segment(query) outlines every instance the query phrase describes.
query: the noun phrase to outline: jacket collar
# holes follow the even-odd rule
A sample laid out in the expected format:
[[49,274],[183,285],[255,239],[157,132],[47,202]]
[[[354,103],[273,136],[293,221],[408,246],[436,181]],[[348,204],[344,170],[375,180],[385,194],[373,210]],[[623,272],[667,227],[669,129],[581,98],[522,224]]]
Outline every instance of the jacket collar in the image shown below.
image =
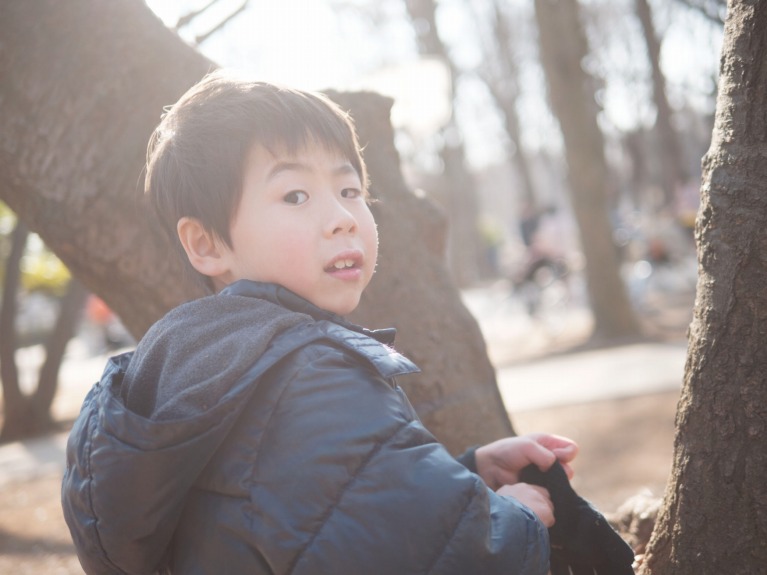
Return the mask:
[[396,328],[388,328],[371,330],[348,321],[344,317],[316,306],[307,300],[284,287],[277,284],[253,281],[243,279],[232,283],[222,290],[218,295],[230,295],[262,299],[281,306],[292,311],[306,314],[319,321],[324,320],[340,325],[348,329],[368,336],[386,345],[392,345],[396,335]]

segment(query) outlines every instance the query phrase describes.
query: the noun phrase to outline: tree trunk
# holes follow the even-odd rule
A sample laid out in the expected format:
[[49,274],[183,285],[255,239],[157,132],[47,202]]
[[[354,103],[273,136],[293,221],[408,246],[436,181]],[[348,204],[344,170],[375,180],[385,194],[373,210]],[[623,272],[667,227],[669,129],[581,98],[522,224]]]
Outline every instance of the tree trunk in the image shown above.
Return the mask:
[[[88,289],[102,297],[137,338],[170,307],[201,294],[186,282],[166,242],[142,211],[140,195],[145,146],[164,106],[173,102],[213,65],[174,35],[141,3],[134,0],[71,0],[67,2],[39,1],[0,3],[0,173],[5,181],[0,196],[54,250]],[[496,387],[495,376],[476,322],[466,310],[444,268],[444,240],[435,210],[404,188],[388,116],[391,103],[373,94],[349,95],[345,107],[352,109],[364,143],[375,194],[383,200],[375,207],[382,234],[380,268],[357,314],[373,327],[392,324],[401,327],[400,348],[422,366],[424,373],[402,382],[428,427],[453,451],[513,432]]]
[[703,161],[702,201],[696,228],[699,253],[699,280],[683,390],[678,409],[674,460],[662,510],[650,543],[643,572],[649,575],[749,575],[765,572],[767,557],[767,473],[765,375],[767,368],[765,329],[767,322],[767,267],[764,260],[767,249],[767,139],[767,59],[767,2],[734,0],[729,3],[723,46],[716,117],[711,146]]
[[607,196],[608,177],[603,138],[597,119],[597,108],[593,80],[581,66],[588,53],[588,45],[581,25],[577,0],[535,0],[535,11],[539,30],[541,59],[547,81],[549,98],[554,113],[559,121],[564,141],[573,208],[580,235],[581,245],[586,261],[586,281],[595,325],[594,338],[607,340],[637,336],[639,327],[619,272],[619,266],[607,210]]
[[519,72],[512,40],[513,35],[509,27],[508,17],[504,12],[498,0],[493,0],[492,5],[493,37],[490,43],[497,53],[494,57],[487,55],[491,58],[497,60],[497,72],[491,72],[492,65],[488,64],[486,69],[479,72],[503,118],[506,132],[513,145],[509,153],[509,162],[516,170],[520,183],[518,193],[521,200],[520,204],[537,211],[539,203],[527,155],[522,146],[520,121],[517,109],[517,102],[519,98]]
[[479,263],[482,257],[482,251],[478,228],[479,212],[475,181],[468,168],[465,151],[456,122],[453,103],[455,99],[458,71],[440,36],[436,21],[436,0],[405,0],[406,7],[416,33],[420,55],[438,58],[449,70],[451,81],[451,114],[446,126],[441,129],[442,144],[440,155],[444,168],[440,179],[449,222],[448,233],[448,259],[452,275],[458,285],[465,287],[475,283],[480,277]]
[[491,95],[503,117],[505,130],[512,144],[508,157],[509,164],[516,170],[520,185],[517,191],[522,206],[532,206],[534,212],[540,205],[533,181],[531,170],[526,151],[522,148],[521,137],[521,129],[516,108],[516,95],[512,95],[502,92],[500,87],[490,78],[485,78],[485,82]]
[[11,441],[49,431],[54,425],[50,412],[57,385],[58,375],[66,346],[74,333],[86,293],[76,280],[72,280],[60,304],[60,310],[54,329],[45,346],[45,360],[38,377],[38,385],[32,394],[25,394],[21,387],[16,358],[17,342],[15,324],[21,275],[21,262],[29,234],[26,225],[19,219],[12,234],[11,249],[6,261],[0,309],[0,377],[4,399],[2,425],[0,432],[0,442]]
[[9,406],[19,405],[24,399],[19,384],[19,376],[15,356],[17,345],[15,322],[17,310],[17,297],[21,273],[20,263],[24,252],[28,235],[28,228],[19,218],[11,235],[11,248],[6,262],[2,293],[2,300],[0,304],[0,333],[2,337],[0,341],[0,380],[2,384],[6,416]]
[[654,208],[669,207],[674,208],[676,191],[689,177],[688,171],[680,139],[673,125],[672,118],[672,111],[666,93],[666,79],[660,65],[661,44],[656,34],[652,18],[651,8],[648,0],[635,0],[635,10],[641,25],[647,49],[649,61],[652,73],[653,99],[656,109],[655,130],[659,145],[656,151],[661,170],[661,182],[664,195],[664,204]]
[[54,327],[45,344],[45,359],[39,373],[37,387],[33,399],[34,403],[35,419],[45,424],[51,422],[50,411],[57,387],[59,373],[67,346],[74,335],[80,320],[88,292],[77,279],[72,278],[60,303],[59,313]]
[[173,305],[199,294],[183,283],[180,269],[167,254],[169,247],[141,213],[142,169],[149,135],[159,121],[163,106],[172,103],[212,65],[178,39],[140,1],[122,0],[106,2],[38,0],[31,2],[7,2],[0,4],[0,147],[0,171],[4,179],[2,194],[7,204],[40,236],[89,290],[100,295],[118,313],[131,332],[138,335]]
[[372,195],[382,200],[372,205],[379,228],[380,244],[377,271],[352,319],[363,325],[378,327],[392,325],[398,329],[397,348],[418,364],[423,371],[418,378],[407,378],[399,381],[427,427],[454,452],[466,446],[513,433],[496,383],[494,370],[488,359],[483,337],[475,320],[464,306],[444,264],[446,225],[445,217],[431,202],[417,197],[408,189],[399,169],[399,156],[394,144],[394,135],[389,116],[392,100],[373,94],[328,94],[354,115],[370,170]]
[[[59,372],[67,345],[74,335],[86,297],[87,292],[77,280],[72,279],[65,294],[59,302],[59,310],[56,322],[45,344],[45,358],[39,372],[37,385],[32,393],[24,394],[18,384],[18,379],[12,384],[3,379],[5,398],[3,423],[0,435],[0,442],[14,441],[48,432],[56,428],[56,424],[51,415],[51,408],[57,387]],[[16,371],[15,361],[11,355],[10,362]],[[3,363],[8,358],[3,352]]]

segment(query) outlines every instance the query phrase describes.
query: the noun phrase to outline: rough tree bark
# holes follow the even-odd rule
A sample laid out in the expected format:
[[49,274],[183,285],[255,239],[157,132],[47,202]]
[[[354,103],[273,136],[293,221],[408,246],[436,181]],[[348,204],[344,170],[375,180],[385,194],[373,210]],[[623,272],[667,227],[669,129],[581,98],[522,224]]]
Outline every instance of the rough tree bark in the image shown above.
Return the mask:
[[643,572],[648,575],[748,575],[765,572],[767,561],[767,457],[767,407],[765,381],[767,350],[765,339],[767,320],[767,262],[767,162],[767,59],[767,3],[759,0],[730,1],[725,29],[716,116],[711,146],[703,161],[702,201],[697,220],[699,275],[683,390],[678,408],[674,460],[662,510],[648,550]]
[[[199,295],[184,279],[162,236],[152,228],[139,203],[145,145],[163,109],[214,66],[164,27],[144,4],[130,0],[72,0],[68,2],[42,1],[0,4],[0,172],[4,181],[0,196],[57,254],[89,289],[103,298],[137,338],[170,307]],[[402,329],[398,346],[422,366],[423,374],[402,382],[426,424],[451,451],[512,433],[476,321],[468,314],[444,268],[444,223],[433,208],[404,187],[394,146],[388,114],[391,102],[369,94],[335,95],[357,120],[376,194],[382,200],[375,209],[382,235],[380,267],[356,317],[374,328],[393,324]]]
[[639,327],[619,273],[618,261],[607,211],[607,196],[608,176],[604,150],[604,140],[597,121],[598,112],[593,80],[581,66],[588,53],[588,44],[580,21],[578,0],[535,0],[535,11],[538,24],[541,59],[547,81],[549,100],[560,125],[564,141],[573,209],[580,234],[581,245],[586,261],[586,279],[591,308],[594,316],[594,338],[607,340],[637,336]]
[[161,256],[162,242],[141,213],[137,198],[142,179],[141,169],[149,135],[166,106],[213,66],[178,39],[140,2],[122,0],[115,2],[11,2],[0,5],[0,148],[0,172],[4,178],[0,192],[8,205],[52,248],[77,278],[118,312],[132,333],[142,334],[153,321],[178,301],[193,297],[196,293],[185,286],[169,258]]

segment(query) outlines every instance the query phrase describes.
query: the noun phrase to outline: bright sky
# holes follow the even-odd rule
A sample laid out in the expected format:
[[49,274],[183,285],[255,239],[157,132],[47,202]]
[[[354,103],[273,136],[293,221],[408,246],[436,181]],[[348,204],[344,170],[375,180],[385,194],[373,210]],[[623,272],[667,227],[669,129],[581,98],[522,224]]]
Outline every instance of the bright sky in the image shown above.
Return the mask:
[[[369,34],[369,27],[352,8],[334,10],[329,0],[290,0],[270,1],[252,0],[248,8],[199,47],[209,57],[220,64],[255,74],[261,79],[310,90],[335,89],[370,89],[394,97],[396,102],[391,116],[396,125],[407,123],[416,133],[433,133],[449,114],[449,104],[446,98],[449,82],[444,70],[433,62],[417,63],[414,58],[415,49],[412,31],[402,18],[404,8],[399,1],[380,4],[378,9],[388,16],[389,23],[376,26],[375,34]],[[147,4],[169,25],[174,25],[180,16],[191,9],[204,5],[208,0],[148,0]],[[241,4],[243,0],[224,0],[203,14],[192,30],[182,30],[182,37],[190,40],[197,34],[209,28]]]
[[[384,25],[377,28],[375,37],[365,36],[366,28],[352,7],[341,10],[332,6],[332,0],[251,0],[248,8],[217,33],[202,44],[201,50],[214,60],[224,65],[258,73],[264,80],[284,83],[303,89],[343,88],[356,83],[361,75],[383,64],[401,60],[412,54],[412,38],[406,26]],[[147,4],[169,25],[173,25],[182,13],[206,4],[209,0],[147,0]],[[221,0],[218,4],[202,15],[192,31],[182,30],[182,37],[189,39],[196,33],[209,28],[241,4],[243,0]],[[380,46],[382,41],[389,41],[383,57]],[[351,6],[355,2],[343,2]]]
[[[252,1],[247,9],[205,42],[202,46],[203,51],[217,62],[251,71],[255,70],[267,80],[286,83],[299,88],[312,89],[334,85],[351,73],[351,62],[341,51],[342,46],[333,40],[340,35],[339,24],[325,2],[320,0],[281,0],[269,2]],[[148,0],[148,4],[167,24],[173,25],[181,14],[192,8],[204,5],[208,0]],[[241,0],[224,0],[199,17],[192,31],[198,33],[209,28],[241,4]],[[194,35],[182,29],[182,36],[189,38]]]

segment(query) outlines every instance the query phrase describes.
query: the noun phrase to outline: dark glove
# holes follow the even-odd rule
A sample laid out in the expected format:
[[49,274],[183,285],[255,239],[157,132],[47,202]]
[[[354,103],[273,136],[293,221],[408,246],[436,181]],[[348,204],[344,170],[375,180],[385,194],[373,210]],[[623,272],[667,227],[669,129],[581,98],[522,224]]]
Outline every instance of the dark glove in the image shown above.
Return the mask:
[[551,575],[615,575],[634,575],[632,564],[634,560],[634,554],[631,548],[608,523],[604,516],[587,501],[579,496],[572,488],[564,470],[558,461],[548,471],[542,472],[534,465],[527,466],[520,472],[520,481],[544,487],[548,490],[554,507],[555,524],[549,529],[551,548]]

